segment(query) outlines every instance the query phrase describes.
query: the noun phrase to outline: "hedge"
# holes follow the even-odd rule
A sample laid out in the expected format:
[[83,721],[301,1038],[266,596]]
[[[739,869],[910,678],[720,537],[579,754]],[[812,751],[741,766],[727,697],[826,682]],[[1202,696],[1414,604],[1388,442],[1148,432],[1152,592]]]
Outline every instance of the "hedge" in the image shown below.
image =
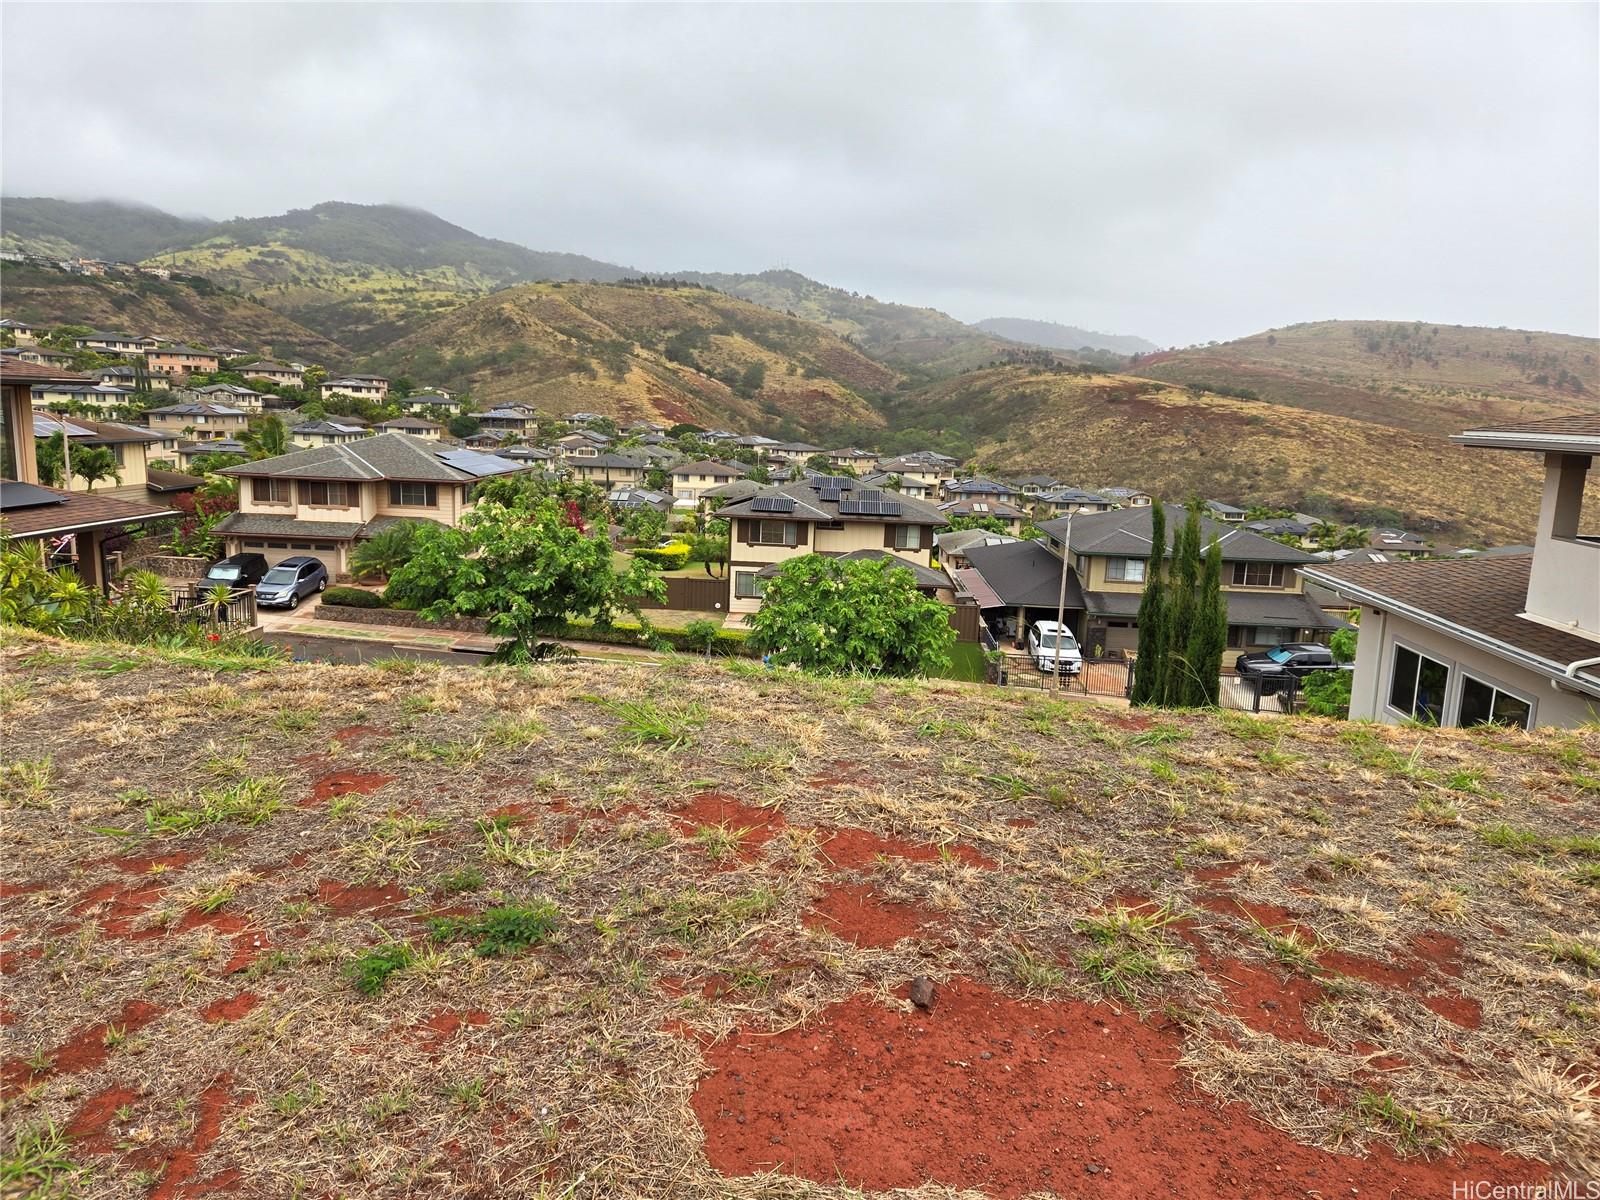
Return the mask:
[[327,605],[360,608],[376,608],[385,606],[384,600],[379,594],[358,588],[345,586],[328,587],[323,593],[321,603]]
[[691,548],[686,544],[680,542],[657,548],[638,548],[633,551],[635,559],[663,570],[678,570],[686,565]]
[[[649,638],[642,640],[640,627],[633,625],[615,625],[608,628],[568,624],[564,628],[549,635],[574,640],[646,648],[666,647],[689,653],[702,653],[701,645],[687,630],[654,627]],[[719,629],[709,648],[712,655],[757,657],[756,651],[749,646],[745,633]]]

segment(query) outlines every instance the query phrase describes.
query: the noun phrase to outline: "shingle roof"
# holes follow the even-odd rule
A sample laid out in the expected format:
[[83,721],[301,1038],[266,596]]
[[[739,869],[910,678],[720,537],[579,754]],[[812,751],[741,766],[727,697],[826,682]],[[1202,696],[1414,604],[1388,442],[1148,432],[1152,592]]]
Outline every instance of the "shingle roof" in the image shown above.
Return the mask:
[[706,475],[725,478],[741,477],[747,473],[743,469],[735,468],[713,460],[701,460],[693,463],[675,465],[671,469],[672,474]]
[[646,464],[640,460],[625,455],[613,453],[604,453],[597,456],[573,460],[572,466],[577,469],[605,468],[643,470]]
[[[1075,553],[1149,558],[1150,553],[1153,505],[1136,508],[1079,514],[1070,518],[1071,548]],[[1315,561],[1311,555],[1231,525],[1201,516],[1200,523],[1203,546],[1208,547],[1213,539],[1220,539],[1223,561],[1245,561],[1303,563]],[[1180,506],[1166,505],[1168,553],[1177,531],[1187,519],[1187,511]],[[1039,528],[1059,538],[1065,536],[1070,520],[1064,517],[1042,522]]]
[[[54,488],[0,481],[0,517],[8,534],[19,537],[30,537],[87,528],[121,525],[178,515],[169,508],[136,503],[115,497],[90,493],[71,493]],[[43,503],[28,503],[36,499]]]
[[[1063,561],[1035,540],[1026,540],[991,546],[972,546],[965,553],[971,565],[1006,606],[1056,607],[1059,601]],[[1075,572],[1067,571],[1066,608],[1076,610],[1085,608],[1084,594]]]
[[[912,570],[918,589],[949,589],[953,587],[952,580],[945,572],[911,562],[882,548],[864,548],[836,556],[844,560],[888,560],[895,566]],[[757,576],[765,578],[774,578],[785,564],[780,561],[768,564],[756,572]]]
[[970,599],[982,609],[1005,608],[1004,602],[983,577],[980,571],[973,568],[959,568],[948,571],[955,585],[958,599]]
[[993,517],[1005,520],[1025,518],[1028,513],[1003,499],[995,498],[983,498],[981,496],[947,501],[938,506],[940,511],[948,515],[983,517]]
[[946,490],[953,494],[967,495],[976,494],[987,494],[1003,496],[1015,494],[1015,489],[1007,485],[985,477],[976,477],[971,479],[961,480],[947,485]]
[[146,415],[167,415],[186,416],[190,415],[245,416],[244,411],[231,406],[212,402],[186,402],[146,410]]
[[[1455,627],[1440,631],[1554,678],[1560,676],[1568,663],[1596,656],[1600,649],[1593,640],[1524,619],[1533,556],[1508,555],[1461,559],[1320,565],[1300,571],[1307,580],[1330,588],[1346,598],[1369,603],[1407,619]],[[1588,667],[1578,673],[1585,688],[1600,696],[1600,667]]]
[[349,443],[319,447],[222,469],[222,473],[239,476],[360,481],[394,479],[430,482],[459,482],[522,470],[521,465],[496,456],[391,432]]
[[[1229,625],[1256,626],[1301,629],[1338,629],[1342,623],[1328,616],[1308,597],[1300,593],[1232,592],[1224,590]],[[1136,618],[1143,592],[1092,591],[1085,593],[1086,609],[1091,615],[1121,619]]]
[[1551,418],[1469,430],[1451,437],[1451,441],[1465,446],[1522,450],[1549,450],[1588,454],[1600,454],[1600,412]]
[[48,438],[65,428],[70,438],[90,445],[144,443],[160,443],[164,438],[145,429],[115,422],[98,422],[76,417],[63,419],[46,413],[35,412],[33,416],[34,436]]
[[362,528],[363,522],[308,521],[285,515],[261,514],[235,512],[228,515],[214,527],[214,532],[236,536],[275,537],[321,537],[339,539],[353,538]]
[[414,429],[431,429],[436,430],[442,428],[438,423],[414,416],[405,416],[380,422],[377,427],[381,429],[401,430]]
[[[824,499],[815,484],[825,477],[814,477],[803,482],[763,488],[747,498],[735,501],[717,510],[717,517],[749,517],[786,520],[884,524],[947,525],[948,521],[935,507],[910,497],[891,492],[877,493],[880,499],[898,506],[898,512],[878,514],[841,511],[841,500],[861,501],[873,494],[857,488],[839,494],[841,499]],[[794,511],[781,513],[755,505],[785,496],[794,502]]]
[[945,531],[936,535],[936,544],[941,551],[960,552],[974,545],[1004,544],[1018,540],[1010,535],[997,533],[983,529],[967,529],[955,531]]

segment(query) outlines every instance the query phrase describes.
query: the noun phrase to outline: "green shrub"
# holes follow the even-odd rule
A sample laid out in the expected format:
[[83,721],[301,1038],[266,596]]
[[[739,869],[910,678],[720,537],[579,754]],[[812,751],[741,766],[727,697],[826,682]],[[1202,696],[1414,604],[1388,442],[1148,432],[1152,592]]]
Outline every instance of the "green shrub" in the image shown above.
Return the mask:
[[681,632],[683,648],[708,654],[717,641],[721,630],[717,623],[706,619],[699,619],[686,624]]
[[382,992],[390,975],[411,965],[415,959],[415,955],[408,943],[392,942],[377,947],[350,963],[346,969],[346,973],[361,994],[372,998]]
[[663,570],[678,570],[685,566],[688,560],[691,547],[685,543],[677,542],[658,548],[639,548],[634,551],[635,560]]
[[384,606],[384,600],[379,594],[353,587],[335,586],[324,590],[321,603],[325,605],[359,608],[378,608]]
[[[708,651],[698,636],[690,633],[690,627],[701,625],[715,626],[712,621],[693,621],[684,629],[652,628],[648,636],[636,625],[618,624],[607,627],[568,625],[551,635],[574,640],[640,647],[660,648],[664,647],[704,654]],[[755,656],[755,651],[749,646],[746,635],[741,631],[716,629],[714,638],[709,647],[709,654],[732,656]]]

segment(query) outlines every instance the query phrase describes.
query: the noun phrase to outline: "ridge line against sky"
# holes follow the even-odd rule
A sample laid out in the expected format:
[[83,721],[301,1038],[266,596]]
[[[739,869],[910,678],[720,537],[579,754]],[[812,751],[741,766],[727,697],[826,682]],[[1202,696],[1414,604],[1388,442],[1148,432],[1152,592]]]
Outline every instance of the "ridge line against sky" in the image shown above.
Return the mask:
[[[71,6],[0,5],[3,76],[0,176],[7,195],[133,195],[169,212],[270,214],[335,198],[418,207],[481,235],[651,271],[755,272],[780,263],[827,284],[972,320],[1011,315],[1183,344],[1341,316],[1540,329],[1593,336],[1600,331],[1600,28],[1596,5],[1297,7],[907,7]],[[130,91],[56,88],[58,69],[37,45],[70,45],[86,29],[133,60],[180,63]]]

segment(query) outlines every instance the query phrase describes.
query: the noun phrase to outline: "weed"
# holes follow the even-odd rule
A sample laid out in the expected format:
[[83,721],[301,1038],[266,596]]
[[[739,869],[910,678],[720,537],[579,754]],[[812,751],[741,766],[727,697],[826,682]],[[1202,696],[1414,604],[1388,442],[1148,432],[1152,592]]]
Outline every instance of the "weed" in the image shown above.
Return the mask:
[[1161,936],[1161,930],[1176,918],[1168,905],[1150,909],[1118,905],[1108,912],[1093,915],[1078,922],[1076,929],[1096,944],[1078,956],[1078,963],[1103,989],[1131,999],[1137,984],[1181,969],[1181,961]]
[[268,776],[244,780],[227,787],[204,790],[195,798],[175,798],[152,801],[145,813],[147,831],[153,834],[179,834],[223,821],[233,821],[255,827],[270,819],[281,808],[282,779]]
[[482,887],[486,881],[483,874],[474,867],[466,867],[439,878],[438,890],[445,895],[454,895],[474,891]]
[[0,801],[23,808],[49,808],[51,804],[49,789],[53,771],[51,759],[47,756],[40,759],[7,762],[0,770]]
[[461,1106],[465,1110],[475,1112],[480,1111],[485,1104],[484,1094],[487,1083],[486,1079],[478,1078],[465,1083],[445,1086],[441,1094]]
[[721,863],[736,856],[743,839],[753,831],[750,827],[735,829],[723,823],[713,826],[701,826],[695,832],[694,837],[713,863]]
[[0,1190],[7,1196],[47,1197],[67,1194],[64,1187],[80,1170],[67,1156],[69,1142],[64,1132],[52,1120],[42,1124],[19,1128],[13,1135],[11,1148],[0,1161]]
[[1556,963],[1566,963],[1580,968],[1587,974],[1600,974],[1600,948],[1571,938],[1563,938],[1553,935],[1543,941],[1530,944],[1530,948],[1538,950]]
[[1026,947],[1016,947],[1012,952],[1008,966],[1013,977],[1030,992],[1049,993],[1063,989],[1067,982],[1066,972],[1060,965]]
[[376,996],[384,990],[390,975],[411,965],[415,959],[415,953],[409,944],[401,942],[391,942],[374,948],[350,964],[346,969],[346,973],[353,981],[358,991],[369,997]]
[[656,745],[669,752],[687,746],[706,721],[705,709],[698,703],[658,702],[647,700],[604,701],[606,706],[620,717],[619,726],[635,746]]
[[1442,1145],[1445,1122],[1401,1105],[1391,1093],[1378,1094],[1369,1090],[1363,1092],[1357,1102],[1357,1110],[1368,1123],[1394,1136],[1402,1151],[1413,1152]]
[[414,1095],[409,1085],[403,1085],[396,1089],[379,1093],[363,1106],[365,1113],[376,1121],[380,1122],[405,1113],[410,1109]]
[[1286,933],[1257,923],[1254,930],[1257,937],[1272,954],[1283,964],[1304,971],[1310,971],[1316,967],[1321,945],[1317,940],[1304,936],[1298,929],[1290,928]]
[[463,938],[474,941],[476,954],[483,957],[496,957],[504,953],[510,953],[547,941],[556,928],[560,913],[555,906],[546,900],[529,905],[510,905],[491,909],[480,915],[469,918],[435,918],[429,922],[430,932],[436,940],[445,941]]
[[272,1097],[269,1106],[274,1113],[282,1117],[294,1117],[319,1103],[324,1097],[323,1089],[313,1081],[309,1081],[303,1088],[282,1092]]

